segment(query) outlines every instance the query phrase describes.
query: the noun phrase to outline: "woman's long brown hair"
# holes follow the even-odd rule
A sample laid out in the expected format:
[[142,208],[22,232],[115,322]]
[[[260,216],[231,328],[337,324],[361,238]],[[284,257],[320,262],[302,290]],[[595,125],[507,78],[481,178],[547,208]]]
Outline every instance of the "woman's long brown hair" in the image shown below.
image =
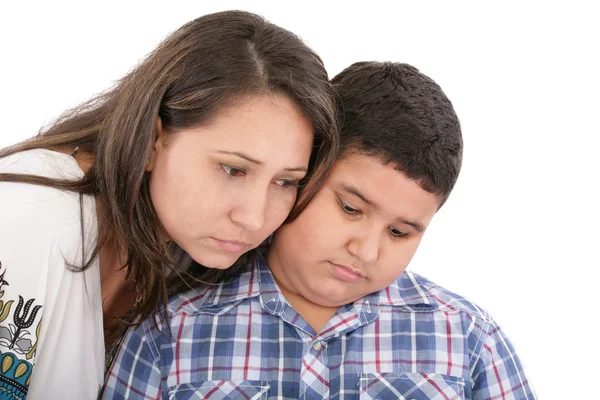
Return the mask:
[[104,212],[100,214],[98,244],[81,266],[72,267],[77,271],[86,270],[98,255],[101,247],[110,241],[125,252],[126,261],[123,267],[139,292],[139,299],[126,320],[140,321],[155,313],[158,306],[166,303],[169,294],[176,293],[201,281],[217,282],[237,271],[239,263],[231,270],[183,269],[175,259],[174,251],[178,247],[161,239],[161,225],[149,195],[149,173],[145,171],[156,137],[155,125],[158,116],[167,134],[176,134],[179,130],[208,123],[223,108],[241,96],[256,94],[278,93],[288,96],[312,123],[314,134],[314,148],[305,185],[299,194],[291,219],[302,210],[324,182],[335,160],[339,147],[334,95],[321,59],[294,34],[254,14],[238,11],[228,11],[204,16],[187,23],[168,37],[134,69],[116,83],[112,88],[64,114],[33,138],[0,151],[0,157],[31,149],[76,148],[93,156],[95,161],[80,181],[67,181],[29,175],[0,173],[0,181],[38,184],[94,196],[102,203]]

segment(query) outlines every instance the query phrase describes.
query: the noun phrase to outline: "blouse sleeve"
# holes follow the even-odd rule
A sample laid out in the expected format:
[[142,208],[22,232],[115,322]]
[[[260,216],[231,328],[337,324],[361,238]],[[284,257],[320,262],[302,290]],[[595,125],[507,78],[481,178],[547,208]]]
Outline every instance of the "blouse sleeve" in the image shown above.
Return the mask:
[[94,399],[102,382],[104,353],[99,272],[98,262],[94,262],[86,272],[73,272],[73,267],[79,267],[93,249],[97,234],[94,199],[38,185],[0,182],[0,380],[18,398],[41,399]]

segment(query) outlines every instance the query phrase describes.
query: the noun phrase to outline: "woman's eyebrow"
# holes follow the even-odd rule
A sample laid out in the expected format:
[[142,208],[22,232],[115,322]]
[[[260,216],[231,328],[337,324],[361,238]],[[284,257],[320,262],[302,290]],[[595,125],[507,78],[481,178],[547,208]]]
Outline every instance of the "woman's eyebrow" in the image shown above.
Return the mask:
[[245,153],[241,152],[235,152],[222,150],[218,150],[215,152],[222,154],[233,155],[248,161],[257,165],[264,165],[264,163],[251,157]]
[[[216,152],[222,154],[233,155],[248,161],[252,163],[261,166],[265,164],[261,161],[253,158],[247,154],[242,152],[237,152],[221,150],[217,150]],[[297,167],[290,167],[284,168],[285,171],[294,172],[308,172],[307,168],[303,166]]]

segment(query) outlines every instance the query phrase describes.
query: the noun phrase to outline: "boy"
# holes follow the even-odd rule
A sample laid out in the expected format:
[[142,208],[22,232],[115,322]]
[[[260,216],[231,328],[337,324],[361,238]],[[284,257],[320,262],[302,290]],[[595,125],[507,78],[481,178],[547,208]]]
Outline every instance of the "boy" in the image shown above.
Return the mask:
[[446,201],[458,177],[462,158],[462,141],[459,122],[451,104],[437,84],[410,65],[366,62],[352,65],[332,80],[339,94],[342,123],[342,152],[323,188],[296,219],[278,229],[267,252],[250,269],[227,283],[198,289],[172,299],[169,309],[170,327],[158,321],[147,321],[127,335],[108,377],[104,398],[249,399],[532,399],[536,398],[513,348],[491,317],[477,306],[415,274],[404,272],[433,216]]

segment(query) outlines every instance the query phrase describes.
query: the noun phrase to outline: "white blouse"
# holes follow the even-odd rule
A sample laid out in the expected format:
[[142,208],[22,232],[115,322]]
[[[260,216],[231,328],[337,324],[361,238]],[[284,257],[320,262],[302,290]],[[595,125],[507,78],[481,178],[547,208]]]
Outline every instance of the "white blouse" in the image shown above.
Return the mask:
[[[85,272],[71,272],[69,266],[80,267],[89,257],[97,242],[97,218],[94,198],[43,186],[21,183],[0,182],[0,398],[11,393],[15,398],[40,399],[95,399],[103,381],[105,355],[99,269],[97,258]],[[22,173],[55,178],[72,179],[82,178],[83,174],[75,159],[69,155],[48,150],[36,149],[0,158],[0,173]]]

